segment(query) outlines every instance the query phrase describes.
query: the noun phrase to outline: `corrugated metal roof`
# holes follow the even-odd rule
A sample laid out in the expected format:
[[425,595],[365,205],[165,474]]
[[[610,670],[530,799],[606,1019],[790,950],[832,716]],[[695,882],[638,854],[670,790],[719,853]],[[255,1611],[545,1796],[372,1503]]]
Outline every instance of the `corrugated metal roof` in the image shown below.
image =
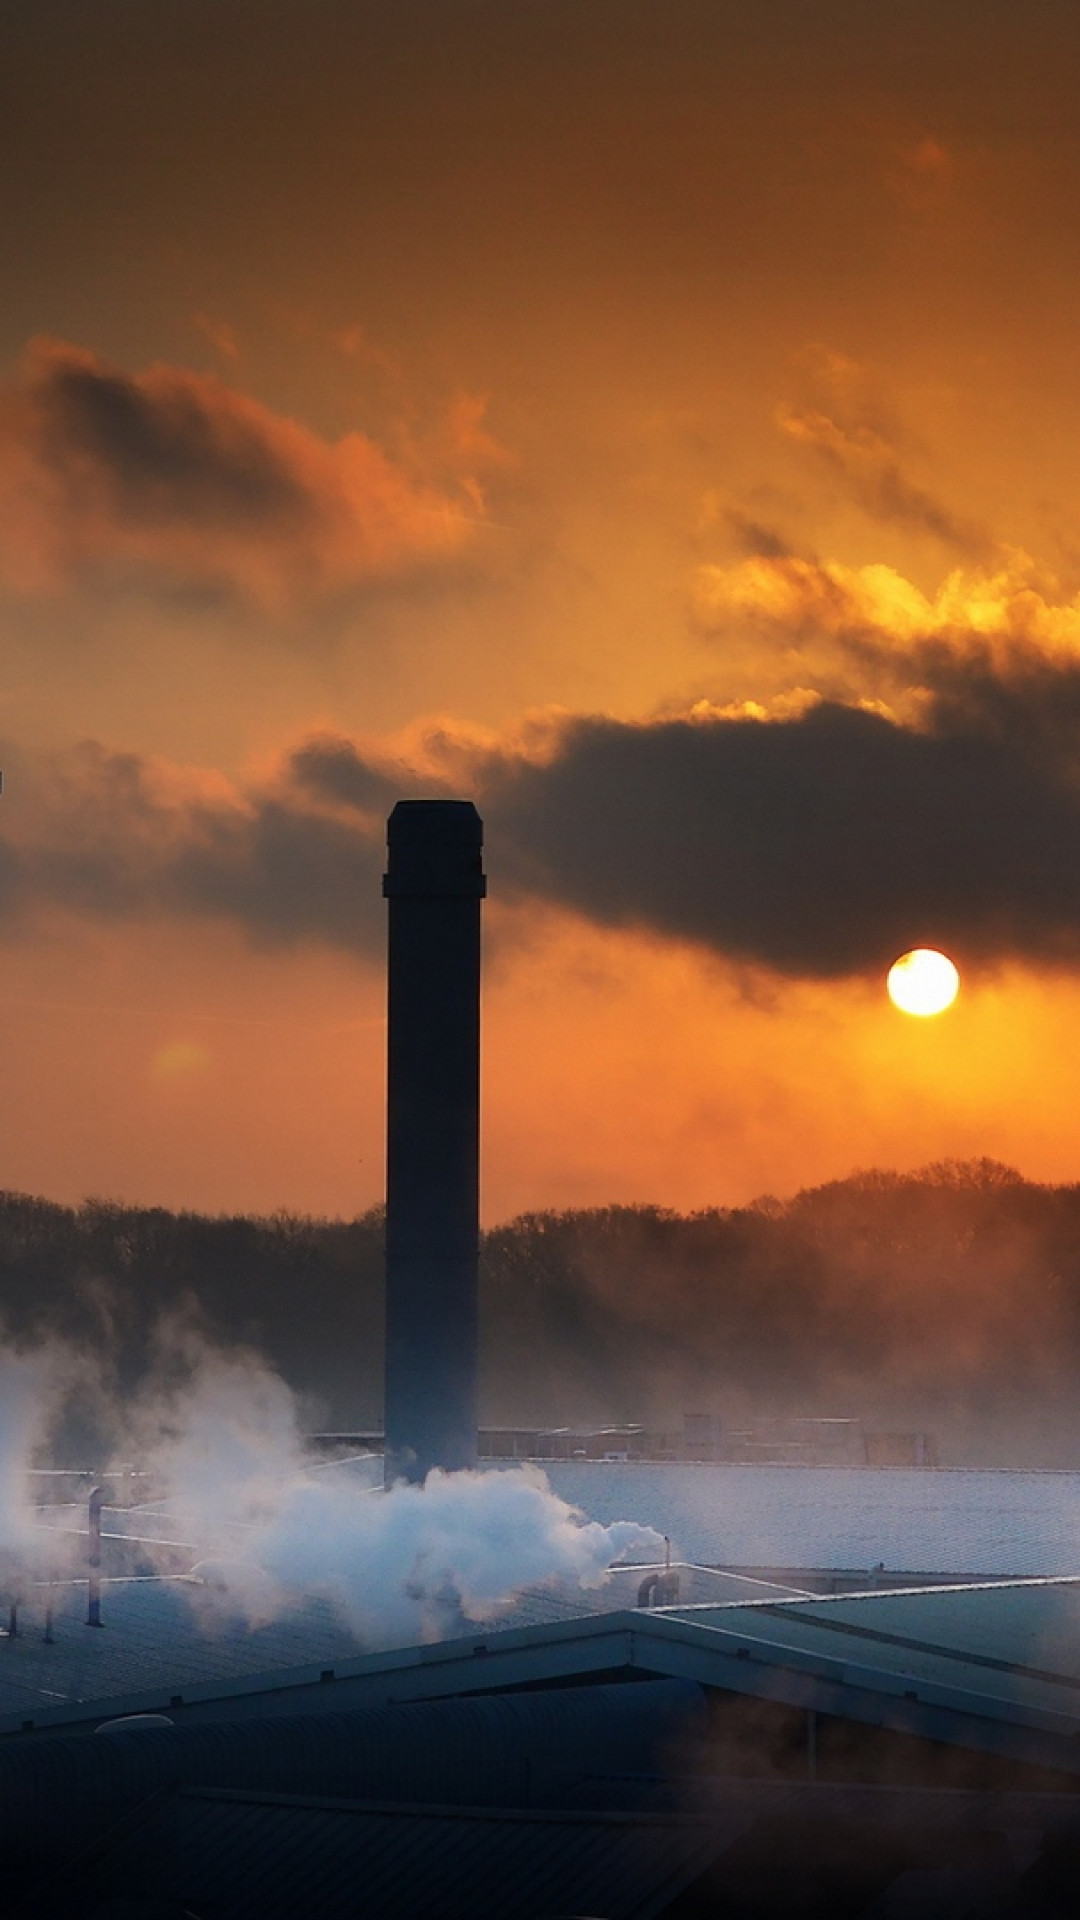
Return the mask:
[[328,1709],[297,1716],[191,1726],[118,1726],[101,1733],[0,1744],[0,1805],[4,1809],[5,1861],[61,1858],[134,1810],[148,1795],[174,1786],[227,1787],[262,1793],[300,1792],[414,1803],[556,1808],[576,1805],[582,1776],[623,1770],[654,1771],[674,1741],[703,1731],[705,1695],[693,1684],[671,1679],[642,1684],[557,1689],[338,1712]]
[[[115,1581],[104,1588],[102,1631],[85,1626],[85,1585],[56,1588],[54,1645],[41,1640],[43,1594],[21,1612],[21,1633],[13,1641],[0,1634],[0,1731],[51,1725],[202,1697],[206,1718],[233,1712],[246,1690],[254,1712],[266,1698],[299,1700],[329,1672],[360,1701],[389,1697],[399,1683],[408,1697],[519,1684],[633,1666],[656,1673],[681,1672],[722,1688],[804,1696],[816,1686],[823,1710],[896,1716],[899,1700],[1017,1728],[1080,1732],[1080,1583],[1069,1581],[832,1597],[787,1596],[792,1590],[692,1567],[683,1569],[680,1606],[654,1616],[634,1609],[642,1568],[621,1568],[604,1587],[587,1593],[570,1586],[531,1589],[497,1619],[450,1646],[368,1657],[332,1606],[314,1599],[262,1627],[250,1628],[221,1600],[182,1581]],[[723,1470],[689,1464],[641,1469],[595,1463],[559,1463],[595,1478],[589,1511],[602,1510],[601,1486],[613,1512],[628,1512],[623,1474],[657,1474],[661,1490]],[[784,1479],[808,1486],[815,1474],[887,1488],[913,1482],[930,1490],[960,1478],[967,1484],[1066,1481],[1073,1476],[950,1475],[783,1468]],[[759,1487],[773,1469],[731,1469]],[[744,1644],[743,1671],[736,1671],[737,1643]]]
[[979,1587],[962,1587],[766,1603],[750,1608],[671,1608],[669,1615],[704,1629],[751,1636],[757,1649],[806,1653],[923,1688],[977,1697],[983,1711],[1033,1711],[1080,1721],[1080,1583],[1074,1581]]
[[793,1614],[827,1625],[831,1623],[862,1634],[882,1635],[908,1646],[925,1646],[978,1663],[999,1662],[1073,1680],[1080,1687],[1080,1580],[1055,1580],[1009,1585],[942,1587],[914,1592],[870,1593],[859,1596],[822,1597],[809,1605],[784,1603],[783,1616]]
[[[182,1718],[211,1720],[493,1692],[625,1672],[681,1676],[719,1690],[770,1698],[840,1716],[1080,1770],[1080,1691],[1067,1641],[1078,1582],[1042,1583],[768,1602],[757,1604],[626,1611],[526,1628],[487,1629],[458,1641],[336,1660],[324,1670],[310,1663],[285,1671],[238,1675],[183,1690]],[[85,1723],[90,1715],[170,1706],[160,1687],[95,1705],[57,1705],[34,1716],[41,1727]],[[1043,1646],[1048,1666],[1037,1667],[1029,1658],[1032,1646]],[[966,1639],[965,1608],[971,1608],[971,1646]]]
[[[175,1791],[113,1837],[104,1855],[79,1874],[80,1913],[90,1900],[151,1898],[173,1901],[201,1912],[227,1912],[232,1920],[294,1920],[302,1913],[329,1920],[508,1920],[560,1913],[601,1913],[613,1920],[651,1920],[729,1844],[726,1828],[699,1820],[659,1816],[532,1814],[321,1803],[317,1800],[203,1791]],[[54,1888],[52,1912],[62,1920],[65,1910]]]
[[[160,1705],[172,1696],[255,1675],[306,1666],[324,1669],[360,1656],[367,1650],[334,1608],[321,1599],[309,1599],[263,1626],[249,1627],[225,1600],[182,1579],[118,1580],[104,1582],[100,1631],[86,1626],[87,1592],[84,1581],[54,1588],[53,1645],[42,1640],[46,1591],[36,1588],[19,1612],[20,1633],[13,1641],[0,1631],[0,1733],[72,1703],[109,1701],[153,1693]],[[604,1614],[636,1603],[642,1568],[619,1569],[602,1587],[586,1590],[568,1582],[525,1590],[482,1634]],[[681,1568],[681,1596],[688,1602],[783,1596],[794,1591],[704,1569]]]
[[[602,1522],[629,1515],[646,1520],[703,1559],[859,1564],[858,1559],[923,1566],[1072,1564],[1073,1505],[1080,1507],[1080,1476],[1064,1474],[962,1473],[865,1469],[745,1467],[708,1463],[609,1463],[550,1462],[547,1469],[555,1489]],[[22,1611],[23,1632],[15,1643],[0,1642],[0,1730],[78,1702],[202,1691],[280,1669],[333,1667],[363,1653],[362,1643],[328,1604],[312,1600],[254,1631],[219,1609],[211,1632],[191,1607],[193,1591],[177,1585],[117,1581],[106,1586],[103,1632],[85,1628],[84,1588],[57,1588],[55,1644],[46,1648],[40,1638],[42,1597]],[[626,1570],[595,1591],[560,1583],[528,1589],[482,1630],[483,1635],[609,1613],[636,1604],[640,1570]],[[681,1601],[688,1605],[782,1596],[789,1588],[747,1585],[735,1574],[683,1566]],[[130,1511],[109,1510],[109,1529],[176,1537],[167,1507],[146,1505]],[[357,1461],[329,1463],[313,1471],[370,1482],[377,1465],[366,1455]],[[982,1616],[965,1602],[963,1635],[984,1631]],[[79,1510],[53,1510],[66,1524]]]
[[[556,1493],[600,1522],[639,1519],[671,1537],[677,1559],[698,1563],[751,1567],[902,1567],[934,1574],[1008,1577],[1080,1573],[1080,1472],[823,1467],[713,1462],[608,1462],[577,1460],[540,1463]],[[106,1510],[107,1530],[184,1539],[183,1531],[164,1503]],[[309,1474],[377,1492],[382,1459],[364,1455],[348,1460],[317,1463]],[[85,1525],[85,1503],[51,1511],[51,1524]],[[491,1463],[490,1470],[509,1470],[511,1463]]]
[[[0,1727],[68,1703],[106,1700],[152,1688],[167,1695],[241,1676],[355,1656],[362,1650],[356,1637],[326,1603],[312,1599],[298,1613],[252,1628],[184,1580],[134,1580],[104,1583],[101,1630],[88,1627],[86,1582],[54,1588],[54,1644],[43,1641],[45,1593],[39,1590],[20,1608],[18,1637],[0,1634]],[[200,1613],[197,1601],[208,1603]]]
[[622,1518],[641,1520],[670,1537],[678,1558],[727,1565],[793,1567],[899,1567],[947,1574],[968,1571],[985,1576],[1080,1574],[1080,1474],[1070,1472],[885,1469],[684,1462],[640,1463],[574,1461],[542,1463],[556,1493],[604,1524]]

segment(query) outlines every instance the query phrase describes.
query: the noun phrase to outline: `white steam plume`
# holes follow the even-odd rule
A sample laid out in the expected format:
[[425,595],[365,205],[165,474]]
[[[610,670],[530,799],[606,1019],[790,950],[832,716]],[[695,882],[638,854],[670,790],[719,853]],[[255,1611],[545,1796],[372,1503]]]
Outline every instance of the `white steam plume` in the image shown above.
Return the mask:
[[658,1552],[663,1537],[634,1522],[590,1523],[554,1494],[537,1467],[430,1474],[423,1488],[401,1484],[384,1495],[338,1469],[313,1474],[305,1461],[295,1399],[283,1381],[254,1353],[214,1348],[189,1319],[163,1322],[159,1337],[159,1364],[145,1394],[128,1414],[126,1443],[161,1488],[175,1536],[199,1543],[208,1584],[204,1596],[209,1620],[225,1604],[257,1624],[318,1594],[332,1603],[365,1644],[385,1645],[439,1637],[464,1621],[493,1621],[525,1586],[557,1583],[597,1589],[613,1560],[631,1550]]
[[612,1560],[628,1550],[661,1549],[663,1539],[651,1529],[628,1521],[605,1526],[585,1520],[551,1490],[541,1469],[527,1465],[511,1469],[429,1474],[423,1487],[399,1484],[386,1494],[354,1491],[339,1483],[310,1480],[290,1489],[280,1511],[257,1544],[258,1562],[286,1588],[319,1592],[331,1599],[363,1638],[381,1643],[439,1637],[459,1615],[472,1622],[493,1621],[525,1586],[566,1582],[581,1588],[599,1588]]
[[84,1363],[62,1342],[47,1348],[20,1349],[0,1343],[0,1605],[19,1601],[31,1583],[70,1570],[80,1555],[77,1538],[38,1523],[29,1473],[66,1398],[83,1383]]

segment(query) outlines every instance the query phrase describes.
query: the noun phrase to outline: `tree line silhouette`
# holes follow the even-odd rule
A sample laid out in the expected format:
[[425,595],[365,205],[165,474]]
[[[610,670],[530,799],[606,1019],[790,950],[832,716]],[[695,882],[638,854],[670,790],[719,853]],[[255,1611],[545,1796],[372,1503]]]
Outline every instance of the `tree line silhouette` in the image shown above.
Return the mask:
[[[952,1455],[1015,1463],[1080,1464],[1080,1218],[1080,1185],[1042,1186],[991,1160],[939,1163],[907,1175],[873,1169],[777,1200],[683,1214],[651,1205],[523,1213],[484,1236],[481,1268],[483,1421],[524,1426],[627,1421],[662,1427],[703,1408],[728,1421],[775,1413],[849,1415],[879,1426],[933,1426],[953,1436]],[[98,1359],[121,1395],[139,1386],[162,1318],[178,1311],[200,1320],[210,1340],[255,1348],[301,1393],[309,1426],[342,1430],[377,1427],[381,1419],[383,1320],[382,1216],[376,1209],[350,1221],[293,1216],[207,1216],[93,1199],[74,1209],[14,1192],[0,1195],[0,1316],[10,1342],[60,1338]]]

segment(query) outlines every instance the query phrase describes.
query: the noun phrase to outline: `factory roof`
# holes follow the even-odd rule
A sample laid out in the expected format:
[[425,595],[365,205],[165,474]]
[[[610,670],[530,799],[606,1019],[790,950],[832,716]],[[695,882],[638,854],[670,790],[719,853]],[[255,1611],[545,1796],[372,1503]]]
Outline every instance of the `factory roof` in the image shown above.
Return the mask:
[[[272,1666],[268,1655],[284,1646],[275,1627],[264,1640],[207,1639],[205,1668],[191,1660],[180,1634],[183,1598],[165,1582],[148,1605],[146,1583],[118,1583],[109,1600],[114,1626],[98,1635],[71,1622],[71,1637],[82,1636],[110,1682],[64,1701],[40,1684],[51,1649],[37,1642],[0,1648],[9,1687],[22,1670],[26,1691],[0,1718],[1,1731],[94,1724],[108,1713],[166,1710],[180,1721],[380,1704],[582,1681],[602,1675],[678,1676],[721,1691],[777,1701],[839,1717],[1080,1772],[1080,1580],[1070,1579],[833,1597],[787,1597],[644,1610],[627,1608],[537,1625],[486,1626],[449,1641],[364,1655],[333,1638],[333,1620],[307,1613],[292,1634],[293,1664]],[[93,1652],[107,1631],[116,1635],[117,1654]],[[121,1643],[132,1636],[130,1665]],[[160,1632],[156,1661],[148,1643]]]
[[1068,1579],[789,1599],[615,1613],[422,1650],[423,1673],[408,1681],[399,1670],[393,1687],[439,1685],[435,1671],[441,1654],[449,1684],[463,1686],[462,1664],[470,1664],[472,1687],[519,1684],[621,1669],[692,1679],[706,1687],[812,1709],[829,1715],[1080,1772],[1080,1580]]
[[[264,1711],[266,1699],[300,1701],[329,1674],[363,1701],[560,1679],[605,1669],[679,1673],[737,1692],[816,1700],[824,1711],[933,1720],[930,1708],[969,1713],[983,1726],[1080,1731],[1080,1578],[1074,1578],[1065,1509],[1077,1489],[1072,1475],[576,1462],[549,1466],[553,1488],[601,1521],[632,1517],[707,1550],[706,1558],[811,1560],[820,1565],[947,1562],[922,1549],[948,1531],[953,1564],[1048,1559],[1056,1528],[1066,1576],[988,1585],[968,1580],[917,1592],[869,1591],[828,1599],[801,1593],[798,1573],[763,1580],[729,1569],[683,1564],[677,1603],[648,1613],[637,1606],[644,1568],[617,1567],[598,1589],[550,1582],[528,1588],[483,1626],[446,1616],[442,1646],[408,1649],[416,1625],[403,1618],[400,1649],[369,1654],[355,1628],[324,1598],[309,1596],[265,1623],[251,1625],[228,1598],[185,1577],[105,1580],[100,1631],[88,1626],[85,1580],[54,1586],[51,1644],[44,1638],[44,1588],[26,1597],[15,1639],[0,1634],[0,1733],[86,1723],[126,1710],[180,1708],[183,1714]],[[177,1537],[167,1508],[144,1507],[107,1517],[111,1531]],[[368,1460],[321,1469],[366,1484],[378,1465]]]
[[815,1596],[810,1604],[783,1600],[739,1608],[699,1606],[667,1608],[667,1616],[705,1625],[737,1626],[744,1621],[761,1637],[779,1636],[788,1644],[796,1633],[800,1644],[845,1643],[880,1662],[902,1654],[905,1672],[916,1674],[924,1661],[949,1662],[984,1672],[988,1687],[994,1673],[1015,1673],[1039,1684],[1061,1684],[1075,1690],[1080,1711],[1080,1579],[1072,1578],[1017,1583],[957,1585],[911,1591],[873,1592],[855,1596]]
[[[313,1607],[292,1623],[292,1647],[317,1657],[259,1674],[249,1662],[279,1646],[280,1625],[242,1638],[236,1622],[199,1623],[215,1672],[192,1666],[191,1594],[180,1581],[110,1583],[104,1593],[112,1626],[95,1633],[72,1611],[52,1648],[29,1636],[0,1647],[0,1671],[13,1679],[24,1654],[33,1666],[80,1637],[98,1676],[124,1670],[123,1638],[142,1635],[143,1687],[119,1697],[72,1700],[1,1721],[0,1762],[12,1846],[37,1823],[35,1845],[13,1884],[27,1896],[23,1920],[56,1920],[151,1897],[177,1913],[223,1902],[237,1920],[312,1911],[393,1919],[452,1910],[485,1916],[600,1911],[611,1920],[652,1920],[694,1885],[725,1884],[748,1848],[765,1875],[829,1874],[828,1863],[802,1861],[804,1836],[823,1833],[842,1849],[857,1828],[886,1879],[903,1869],[912,1831],[969,1828],[1061,1830],[1072,1847],[1080,1827],[1080,1578],[1067,1578],[833,1596],[796,1594],[743,1581],[740,1598],[613,1610],[538,1624],[488,1626],[452,1640],[368,1654],[330,1652],[334,1617]],[[874,1786],[875,1773],[845,1782],[730,1780],[697,1772],[666,1779],[654,1725],[687,1715],[686,1757],[695,1767],[693,1737],[713,1739],[740,1698],[811,1743],[837,1728],[847,1751],[861,1753],[855,1729],[909,1757],[913,1735],[928,1768],[917,1790]],[[65,1852],[50,1865],[46,1783],[64,1809]],[[992,1875],[972,1912],[997,1912],[998,1880]],[[124,1726],[124,1714],[165,1713],[173,1725]],[[908,1862],[913,1872],[937,1858],[932,1834]],[[114,1716],[121,1725],[100,1738],[89,1731]],[[43,1738],[19,1739],[28,1717]],[[965,1887],[949,1882],[950,1911]],[[947,1752],[945,1780],[933,1768]]]
[[588,1904],[610,1915],[606,1885],[618,1896],[615,1912],[648,1920],[718,1849],[731,1825],[658,1815],[609,1817],[609,1802],[575,1801],[580,1787],[625,1767],[636,1778],[654,1776],[674,1742],[704,1729],[705,1703],[699,1687],[678,1680],[643,1684],[551,1689],[340,1712],[321,1704],[307,1715],[187,1726],[122,1724],[104,1735],[0,1743],[0,1798],[4,1806],[4,1865],[21,1877],[28,1911],[44,1920],[99,1911],[99,1900],[152,1897],[180,1909],[234,1916],[367,1911],[378,1917],[471,1912],[496,1920],[521,1910],[508,1902],[509,1887],[544,1911]]
[[[746,1687],[777,1698],[777,1675],[802,1676],[823,1709],[948,1739],[962,1726],[961,1743],[1014,1751],[1071,1742],[1080,1734],[1080,1581],[1069,1579],[998,1585],[969,1585],[913,1591],[763,1602],[747,1606],[674,1608],[664,1612],[663,1629],[680,1622],[717,1648],[717,1670],[731,1658],[758,1669],[764,1684]],[[1062,1751],[1055,1763],[1080,1772],[1080,1760]]]
[[[363,1640],[324,1598],[306,1597],[275,1619],[253,1625],[222,1595],[187,1577],[110,1579],[102,1582],[101,1629],[87,1626],[87,1587],[85,1579],[33,1590],[18,1611],[16,1637],[0,1632],[0,1733],[21,1729],[27,1724],[62,1724],[86,1711],[99,1714],[117,1699],[151,1697],[159,1706],[196,1689],[202,1697],[261,1676],[300,1669],[321,1672],[365,1653]],[[558,1621],[605,1614],[635,1604],[644,1569],[617,1567],[603,1586],[589,1590],[566,1582],[527,1588],[480,1633],[543,1626]],[[693,1604],[791,1595],[792,1587],[704,1569],[681,1568],[680,1598]],[[51,1641],[45,1639],[45,1608],[51,1601]]]
[[[642,1684],[529,1689],[499,1657],[488,1694],[444,1698],[359,1712],[334,1710],[335,1689],[307,1714],[236,1720],[0,1744],[6,1824],[5,1885],[21,1920],[73,1920],[86,1914],[228,1912],[236,1920],[271,1920],[301,1913],[392,1920],[466,1912],[480,1920],[529,1920],[559,1912],[601,1912],[611,1920],[649,1920],[680,1911],[684,1889],[698,1910],[742,1910],[790,1911],[794,1894],[816,1911],[885,1912],[1047,1913],[1039,1869],[1073,1860],[1080,1827],[1080,1794],[1002,1786],[958,1789],[952,1753],[944,1787],[790,1778],[733,1778],[704,1767],[698,1743],[717,1724],[699,1685],[649,1677],[659,1663],[686,1663],[706,1627],[670,1616],[647,1619],[624,1653]],[[400,1689],[404,1675],[426,1666],[428,1690],[477,1649],[457,1646],[384,1659],[381,1682]],[[610,1658],[627,1626],[626,1615],[583,1624]],[[582,1647],[563,1628],[545,1637],[561,1641],[562,1666],[583,1678]],[[896,1888],[900,1905],[875,1903],[879,1890]],[[968,1885],[973,1864],[984,1870],[979,1886]]]
[[602,1523],[627,1518],[643,1521],[670,1537],[678,1557],[695,1562],[747,1567],[902,1568],[952,1576],[1066,1575],[1080,1572],[1080,1474],[1071,1472],[755,1465],[708,1462],[608,1462],[577,1460],[542,1463],[554,1492]]
[[[697,1782],[692,1811],[590,1809],[584,1812],[385,1803],[176,1784],[115,1824],[87,1855],[55,1865],[46,1880],[24,1881],[20,1920],[84,1920],[88,1912],[175,1914],[226,1910],[236,1920],[284,1920],[315,1912],[324,1920],[412,1920],[435,1913],[466,1913],[478,1920],[526,1920],[524,1916],[602,1912],[611,1920],[648,1920],[678,1910],[687,1889],[695,1911],[740,1910],[739,1891],[757,1894],[752,1911],[791,1911],[793,1890],[829,1911],[884,1913],[1048,1914],[1046,1901],[1023,1905],[1024,1865],[1038,1859],[1042,1841],[1074,1843],[1080,1824],[1076,1795],[842,1786],[805,1782]],[[838,1880],[828,1841],[838,1837],[847,1873]],[[884,1908],[873,1896],[887,1889]]]
[[[486,1920],[519,1920],[525,1888],[532,1912],[603,1913],[612,1920],[652,1920],[725,1849],[729,1835],[713,1823],[674,1816],[397,1806],[217,1789],[174,1789],[116,1831],[72,1889],[72,1913],[85,1914],[88,1901],[144,1897],[149,1885],[157,1900],[274,1920],[317,1912],[321,1920],[411,1920],[431,1910],[432,1897],[452,1898],[455,1912],[483,1914]],[[65,1907],[58,1905],[52,1920],[64,1920]]]
[[119,1697],[151,1691],[163,1703],[193,1687],[207,1688],[315,1661],[324,1665],[360,1652],[360,1643],[324,1601],[310,1600],[300,1610],[264,1625],[251,1626],[181,1578],[109,1580],[103,1584],[102,1628],[87,1626],[87,1582],[72,1582],[53,1590],[52,1642],[44,1640],[44,1593],[33,1594],[19,1610],[17,1635],[0,1634],[0,1731],[17,1730],[28,1722],[60,1721],[86,1701],[102,1706]]

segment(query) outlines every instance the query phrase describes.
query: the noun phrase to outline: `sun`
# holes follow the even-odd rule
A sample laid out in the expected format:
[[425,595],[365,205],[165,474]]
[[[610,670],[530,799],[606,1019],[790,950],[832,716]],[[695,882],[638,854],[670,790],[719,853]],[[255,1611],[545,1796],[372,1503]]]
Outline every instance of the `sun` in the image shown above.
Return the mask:
[[899,1010],[918,1017],[934,1016],[946,1010],[956,999],[960,983],[957,968],[945,954],[933,949],[918,948],[905,953],[891,967],[887,980],[887,988],[890,999]]

